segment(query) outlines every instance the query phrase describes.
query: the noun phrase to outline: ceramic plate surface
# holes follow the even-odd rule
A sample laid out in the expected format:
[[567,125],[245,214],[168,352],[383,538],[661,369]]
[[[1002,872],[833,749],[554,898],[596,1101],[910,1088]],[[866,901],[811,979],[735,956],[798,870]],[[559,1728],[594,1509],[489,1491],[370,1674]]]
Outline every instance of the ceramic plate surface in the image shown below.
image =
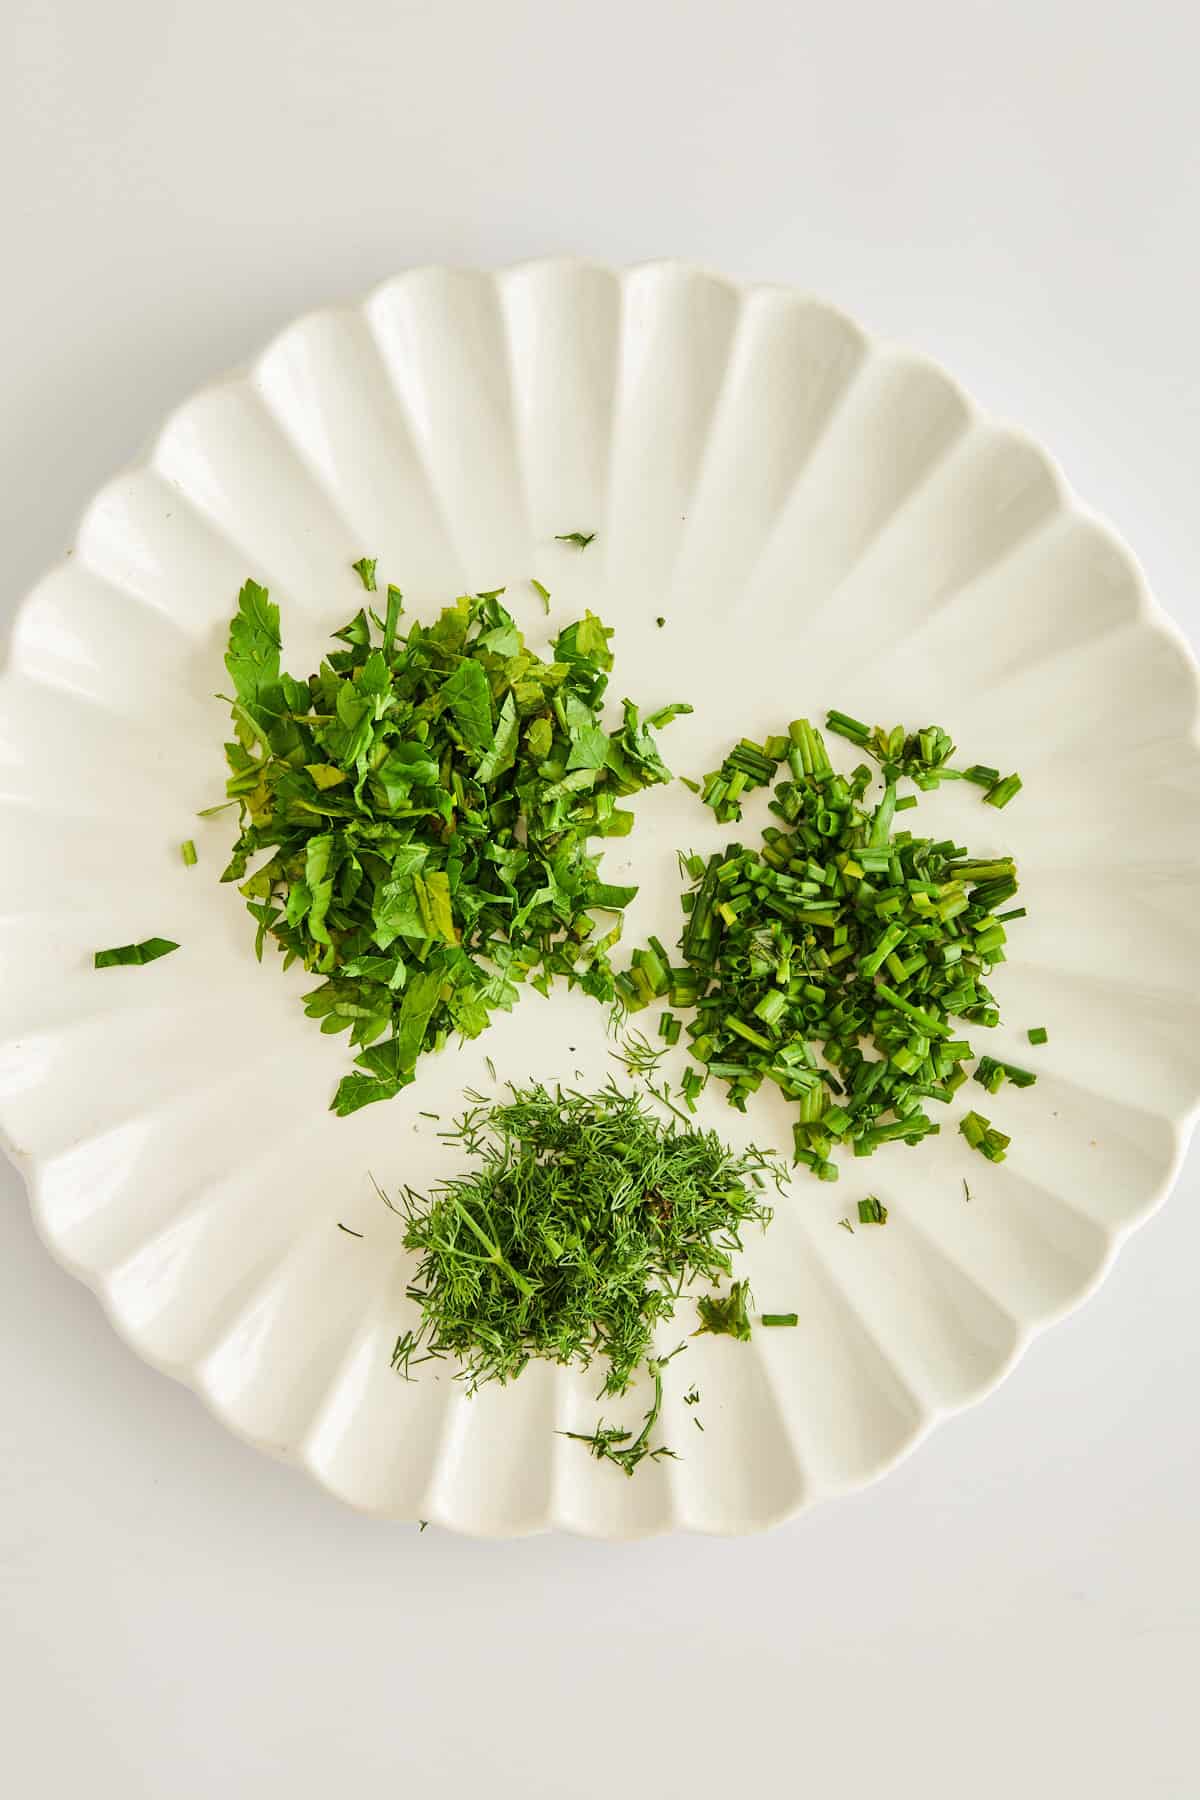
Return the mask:
[[[1200,1088],[1200,783],[1192,661],[1121,544],[1075,502],[1049,458],[1025,437],[983,419],[946,374],[802,294],[740,286],[676,264],[627,272],[559,261],[493,274],[423,269],[289,327],[246,373],[204,390],[170,418],[147,458],[96,496],[67,558],[19,609],[0,693],[0,775],[6,872],[0,934],[0,1123],[49,1247],[99,1294],[118,1329],[145,1358],[192,1385],[236,1432],[294,1460],[355,1506],[493,1535],[557,1526],[599,1535],[758,1528],[882,1473],[936,1420],[991,1388],[1035,1330],[1077,1304],[1170,1185]],[[445,1366],[408,1385],[389,1370],[391,1344],[412,1318],[399,1225],[370,1184],[424,1186],[455,1164],[421,1110],[451,1115],[493,1058],[502,1075],[605,1079],[612,1071],[603,1010],[582,997],[528,995],[480,1041],[427,1060],[405,1095],[340,1122],[326,1110],[348,1052],[302,1016],[303,973],[254,963],[251,926],[235,889],[218,885],[233,828],[194,814],[222,796],[224,636],[240,583],[252,573],[282,606],[286,666],[304,672],[362,597],[349,563],[368,553],[421,617],[462,591],[507,586],[520,622],[540,643],[546,628],[529,576],[552,589],[554,628],[589,605],[616,627],[614,694],[696,704],[663,738],[673,768],[696,775],[715,765],[730,738],[835,706],[873,721],[945,724],[969,759],[1021,770],[1025,791],[1001,814],[963,784],[923,799],[920,820],[982,852],[1014,850],[1029,911],[994,982],[1006,1021],[985,1048],[1038,1068],[1037,1087],[986,1099],[984,1110],[1014,1137],[1003,1167],[970,1155],[949,1118],[939,1139],[845,1163],[837,1186],[798,1179],[745,1261],[760,1306],[800,1313],[798,1329],[692,1343],[669,1387],[661,1433],[682,1455],[624,1478],[555,1433],[596,1423],[595,1377],[533,1365],[515,1386],[468,1398]],[[607,852],[608,878],[643,882],[625,936],[678,935],[676,846],[706,851],[729,837],[679,784],[640,799],[637,832]],[[789,1144],[787,1107],[761,1095],[746,1120],[714,1097],[705,1116],[734,1140]],[[181,952],[147,968],[93,971],[93,949],[157,934],[179,940]],[[836,1228],[867,1190],[891,1208],[886,1230]],[[681,1397],[692,1380],[701,1388],[702,1435]],[[598,534],[585,553],[553,540],[576,528]],[[201,863],[185,869],[177,846],[191,835]],[[1023,1033],[1039,1023],[1050,1043],[1031,1051]],[[638,1418],[643,1394],[606,1413]]]

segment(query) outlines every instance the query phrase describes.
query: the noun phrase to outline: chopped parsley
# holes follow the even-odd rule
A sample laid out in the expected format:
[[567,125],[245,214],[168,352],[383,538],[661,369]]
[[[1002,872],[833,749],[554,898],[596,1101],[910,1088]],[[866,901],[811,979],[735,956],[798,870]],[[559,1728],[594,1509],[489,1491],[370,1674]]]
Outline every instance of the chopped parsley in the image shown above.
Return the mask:
[[[402,593],[389,584],[384,613],[360,611],[334,635],[337,646],[305,681],[282,672],[279,612],[264,588],[248,580],[231,624],[226,664],[234,686],[227,795],[240,806],[241,831],[222,881],[237,882],[257,927],[256,954],[271,937],[287,965],[297,962],[319,979],[304,1005],[324,1033],[348,1033],[356,1067],[338,1086],[332,1107],[340,1116],[394,1095],[413,1080],[420,1055],[440,1048],[450,1035],[479,1036],[494,1010],[511,1008],[526,981],[545,994],[557,977],[607,1003],[615,994],[609,954],[620,933],[620,913],[638,890],[602,881],[594,840],[627,834],[634,819],[618,802],[669,777],[654,731],[688,706],[664,707],[647,719],[626,699],[621,724],[611,731],[600,720],[612,662],[609,629],[590,611],[557,633],[549,662],[531,652],[496,592],[462,596],[430,625],[402,625]],[[374,592],[374,562],[354,565]]]

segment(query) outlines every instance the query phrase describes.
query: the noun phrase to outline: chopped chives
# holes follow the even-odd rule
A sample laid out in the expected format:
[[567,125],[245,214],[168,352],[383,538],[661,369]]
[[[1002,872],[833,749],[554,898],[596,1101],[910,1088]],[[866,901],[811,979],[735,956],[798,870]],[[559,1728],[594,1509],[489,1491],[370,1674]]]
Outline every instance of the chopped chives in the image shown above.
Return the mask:
[[1027,1033],[1028,1042],[1032,1045],[1042,1045],[1048,1042],[1048,1030],[1043,1026],[1038,1026],[1029,1029]]
[[888,1208],[884,1205],[874,1196],[869,1196],[858,1202],[858,1216],[861,1223],[885,1224],[888,1216]]
[[185,865],[190,867],[197,865],[198,857],[194,840],[189,839],[183,841],[180,847],[182,860]]
[[[1017,867],[1009,855],[974,856],[951,838],[937,840],[895,828],[895,814],[918,804],[916,796],[896,797],[902,775],[925,787],[966,774],[990,793],[1001,781],[996,771],[979,764],[964,772],[948,766],[954,743],[940,727],[884,732],[844,713],[830,713],[826,728],[865,750],[883,767],[883,795],[870,798],[871,771],[862,764],[847,777],[833,770],[822,734],[803,718],[759,741],[743,736],[702,783],[701,800],[720,820],[735,819],[754,788],[769,788],[769,822],[756,848],[735,841],[707,858],[681,855],[683,927],[676,964],[656,940],[636,951],[618,990],[632,1009],[666,996],[673,1013],[692,1010],[686,1041],[700,1070],[726,1084],[728,1101],[740,1110],[766,1080],[794,1107],[794,1162],[825,1182],[838,1179],[835,1145],[864,1156],[890,1143],[915,1144],[939,1131],[928,1106],[946,1104],[970,1075],[965,1065],[976,1055],[963,1029],[996,1026],[1000,1013],[986,981],[1005,954],[1005,919],[1024,915],[1023,907],[997,912],[1017,891]],[[996,1058],[982,1058],[975,1077],[987,1089],[1033,1083],[1033,1073]],[[984,1152],[1000,1160],[1008,1139],[985,1125]]]
[[759,1323],[765,1327],[794,1327],[798,1325],[798,1312],[788,1313],[764,1313],[760,1315]]

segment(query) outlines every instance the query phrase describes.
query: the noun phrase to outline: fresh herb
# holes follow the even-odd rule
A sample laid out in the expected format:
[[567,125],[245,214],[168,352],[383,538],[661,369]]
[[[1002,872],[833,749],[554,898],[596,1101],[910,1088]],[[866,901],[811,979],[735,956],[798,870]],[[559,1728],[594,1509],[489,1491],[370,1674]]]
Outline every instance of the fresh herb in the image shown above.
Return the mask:
[[778,1164],[758,1151],[732,1152],[714,1134],[659,1117],[641,1098],[610,1083],[596,1094],[532,1084],[510,1087],[511,1100],[475,1104],[446,1136],[467,1152],[472,1166],[425,1197],[406,1189],[397,1209],[405,1221],[405,1246],[421,1258],[408,1292],[420,1309],[420,1323],[397,1339],[392,1365],[404,1375],[426,1358],[453,1357],[470,1392],[487,1382],[515,1380],[534,1357],[587,1368],[598,1357],[606,1366],[600,1394],[622,1395],[643,1368],[655,1378],[655,1400],[637,1437],[602,1422],[586,1440],[596,1454],[630,1469],[645,1456],[661,1399],[662,1359],[652,1351],[656,1330],[670,1320],[685,1285],[728,1277],[746,1225],[769,1223],[764,1186],[783,1177]]
[[847,1217],[842,1217],[837,1221],[838,1225],[852,1235],[854,1234],[854,1228],[850,1221]]
[[798,1325],[798,1312],[788,1313],[764,1313],[760,1315],[760,1324],[765,1327],[794,1327]]
[[641,1032],[633,1031],[625,1033],[617,1048],[609,1053],[633,1075],[645,1077],[653,1073],[666,1053],[666,1048],[656,1049]]
[[490,1078],[494,1082],[498,1079],[495,1065],[491,1056],[485,1056],[485,1065],[488,1071]]
[[194,840],[189,839],[182,842],[180,849],[181,857],[185,866],[191,867],[197,865],[198,857]]
[[350,1235],[360,1239],[364,1237],[363,1233],[351,1229],[339,1221],[338,1228],[348,1235]]
[[664,628],[667,621],[665,617],[660,615],[656,617],[655,621],[657,628],[661,629]]
[[662,1445],[651,1448],[649,1441],[650,1433],[661,1412],[663,1393],[662,1372],[667,1362],[682,1349],[682,1344],[667,1357],[649,1359],[646,1366],[653,1383],[653,1399],[644,1416],[641,1429],[635,1439],[629,1429],[605,1425],[601,1419],[591,1434],[565,1431],[559,1435],[584,1443],[598,1460],[608,1460],[620,1467],[627,1476],[631,1477],[642,1460],[648,1456],[652,1461],[664,1458],[676,1459],[676,1452]]
[[986,1056],[979,1058],[974,1074],[974,1079],[986,1088],[989,1093],[996,1094],[1006,1079],[1019,1088],[1035,1085],[1037,1078],[1035,1074],[1016,1065]]
[[701,1397],[699,1388],[694,1384],[683,1396],[684,1405],[693,1406],[699,1403]]
[[[883,735],[835,713],[836,729],[885,756],[883,794],[870,798],[871,771],[864,763],[846,777],[833,770],[821,733],[803,718],[760,744],[742,738],[705,784],[701,798],[722,820],[737,816],[746,791],[774,784],[770,810],[780,822],[765,829],[758,849],[735,843],[708,857],[682,856],[684,924],[676,958],[653,936],[616,980],[618,999],[629,1013],[665,998],[671,1023],[662,1033],[672,1042],[677,1013],[685,1011],[690,1058],[727,1085],[729,1101],[741,1110],[766,1080],[795,1105],[794,1161],[827,1182],[839,1178],[833,1151],[841,1144],[862,1157],[893,1141],[914,1145],[941,1129],[932,1113],[963,1085],[974,1050],[957,1025],[993,1027],[1000,1013],[986,979],[1005,954],[1006,930],[995,915],[1017,888],[1016,866],[1009,856],[976,857],[957,844],[895,829],[896,778],[919,769],[921,785],[936,785],[954,745],[940,728]],[[984,1058],[978,1079],[1031,1084],[1032,1073]]]
[[568,542],[577,545],[580,549],[584,549],[594,540],[596,532],[586,533],[576,531],[562,534],[556,534],[556,541]]
[[1004,1160],[1011,1138],[992,1126],[987,1118],[972,1110],[965,1114],[959,1123],[959,1130],[970,1146],[992,1162],[1000,1162]]
[[418,1519],[419,1531],[423,1533],[428,1527],[429,1521],[424,1519]]
[[547,616],[549,615],[551,595],[547,587],[536,578],[531,578],[531,585],[542,601],[544,610]]
[[701,1296],[697,1301],[697,1310],[702,1321],[697,1335],[708,1333],[732,1336],[741,1341],[748,1341],[752,1335],[748,1309],[751,1295],[748,1282],[741,1280],[733,1283],[728,1294],[723,1297]]
[[98,969],[117,966],[134,966],[148,964],[178,949],[178,943],[159,937],[153,937],[141,942],[102,950],[94,952],[94,967]]
[[1035,1047],[1048,1043],[1048,1030],[1042,1026],[1029,1028],[1027,1034],[1028,1042]]
[[880,764],[886,782],[893,783],[902,776],[912,779],[920,789],[936,788],[942,781],[963,779],[986,789],[984,803],[1003,808],[1023,784],[1016,773],[1002,779],[997,768],[975,763],[964,770],[955,768],[948,763],[956,748],[948,733],[936,725],[909,732],[901,725],[890,730],[870,726],[840,711],[828,711],[825,729],[848,740]]
[[1013,773],[992,785],[984,796],[984,802],[998,808],[1004,808],[1021,788],[1023,784],[1020,775]]
[[857,1209],[860,1223],[871,1223],[881,1225],[886,1223],[889,1209],[874,1196],[869,1196],[859,1201]]
[[377,559],[364,557],[350,565],[359,574],[363,587],[368,591],[376,591],[376,573]]
[[[496,592],[461,597],[432,624],[401,629],[402,595],[389,584],[386,617],[361,611],[334,636],[341,644],[305,682],[282,673],[279,614],[265,589],[248,580],[230,628],[226,663],[234,685],[235,740],[227,744],[228,794],[241,808],[241,831],[223,881],[237,881],[257,928],[256,953],[272,937],[284,959],[322,978],[304,1004],[325,1033],[348,1032],[357,1067],[339,1085],[332,1107],[341,1115],[394,1095],[413,1079],[419,1056],[442,1046],[451,1033],[477,1037],[497,1008],[510,1009],[526,980],[545,994],[557,977],[607,1003],[615,996],[609,953],[620,934],[620,912],[638,890],[601,881],[593,840],[627,833],[634,819],[617,801],[669,778],[653,730],[687,707],[666,707],[645,720],[628,699],[616,731],[602,726],[601,713],[611,665],[610,630],[590,612],[558,633],[550,662],[532,654]],[[265,850],[268,859],[250,874],[249,860]],[[595,915],[618,914],[610,927]]]
[[964,1194],[964,1198],[967,1203],[971,1203],[972,1195],[966,1178],[964,1176],[962,1183]]

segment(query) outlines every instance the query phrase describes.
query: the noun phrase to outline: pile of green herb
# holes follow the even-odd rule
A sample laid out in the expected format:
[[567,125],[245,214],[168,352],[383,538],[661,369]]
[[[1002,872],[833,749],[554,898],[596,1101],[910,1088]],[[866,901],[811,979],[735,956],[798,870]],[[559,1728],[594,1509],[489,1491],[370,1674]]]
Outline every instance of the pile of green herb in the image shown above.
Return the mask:
[[587,1367],[598,1357],[607,1365],[601,1393],[619,1396],[644,1366],[656,1380],[656,1401],[638,1438],[602,1423],[585,1442],[630,1472],[645,1453],[661,1394],[662,1359],[651,1356],[654,1330],[672,1317],[683,1287],[691,1281],[714,1282],[728,1275],[746,1223],[767,1224],[771,1215],[762,1190],[782,1173],[770,1158],[753,1149],[736,1155],[713,1133],[658,1115],[639,1097],[610,1083],[596,1094],[512,1085],[510,1101],[477,1104],[445,1135],[468,1152],[474,1166],[425,1197],[407,1190],[398,1208],[405,1221],[405,1245],[421,1257],[409,1294],[421,1307],[421,1324],[397,1340],[392,1364],[406,1375],[425,1357],[455,1357],[471,1390],[488,1381],[512,1381],[534,1357]]
[[[890,730],[868,725],[838,710],[828,711],[825,729],[850,741],[879,763],[889,783],[908,776],[919,789],[930,790],[949,780],[965,780],[984,789],[984,802],[998,808],[1004,808],[1022,787],[1021,777],[1015,773],[1002,778],[998,769],[978,763],[959,770],[948,762],[957,747],[941,726],[929,726],[913,733],[898,725]],[[741,795],[774,782],[778,765],[803,741],[792,736],[771,735],[762,746],[745,737],[733,747],[718,770],[709,773],[702,784],[688,782],[722,823],[741,820]],[[792,731],[801,726],[811,731],[807,721],[798,721]]]
[[[279,614],[264,588],[247,580],[231,625],[226,663],[235,688],[227,793],[241,808],[241,831],[224,881],[238,881],[258,927],[257,954],[272,936],[288,965],[297,960],[322,979],[305,1008],[327,1033],[349,1032],[358,1070],[342,1079],[332,1105],[340,1115],[394,1095],[413,1078],[418,1058],[454,1032],[473,1038],[487,1026],[492,1009],[511,1007],[525,979],[545,993],[555,975],[606,1002],[614,996],[609,952],[621,929],[599,927],[592,911],[619,913],[637,890],[601,881],[591,839],[626,835],[634,819],[618,800],[669,778],[652,731],[689,707],[667,706],[644,722],[628,699],[620,729],[607,731],[600,716],[612,661],[608,629],[591,613],[558,632],[549,662],[532,653],[497,592],[461,597],[431,625],[401,628],[402,596],[389,585],[383,615],[362,610],[334,636],[341,644],[306,681],[281,672]],[[375,590],[375,564],[367,558],[356,566],[366,588]],[[247,878],[251,857],[271,853]]]
[[[698,1069],[688,1069],[682,1087],[690,1104],[710,1074],[727,1083],[730,1102],[744,1111],[748,1097],[768,1079],[799,1109],[794,1128],[795,1160],[826,1180],[838,1179],[832,1148],[844,1143],[863,1156],[894,1140],[914,1145],[940,1129],[926,1106],[949,1103],[974,1052],[953,1021],[992,1027],[1000,1016],[986,977],[1004,959],[1005,923],[1024,910],[998,911],[1018,890],[1011,857],[972,858],[962,846],[895,829],[896,814],[917,803],[896,793],[902,776],[928,788],[953,775],[945,761],[955,748],[941,728],[883,734],[832,713],[837,728],[882,760],[882,797],[870,802],[871,770],[863,764],[846,777],[833,770],[820,732],[801,719],[761,746],[743,739],[700,792],[722,821],[737,815],[746,787],[775,783],[770,809],[782,823],[767,827],[756,850],[736,843],[709,858],[680,858],[693,887],[683,895],[682,963],[674,965],[658,938],[634,953],[632,968],[617,979],[618,994],[631,1011],[660,998],[694,1015],[686,1030]],[[976,1077],[993,1093],[1004,1079],[1027,1086],[1036,1078],[1027,1071],[985,1057]],[[1002,1160],[1009,1139],[982,1123],[963,1130],[969,1144],[993,1160]],[[1003,806],[1020,780],[968,769],[966,779],[990,778],[984,798]],[[667,1012],[660,1030],[669,1043],[680,1037],[680,1021]]]

